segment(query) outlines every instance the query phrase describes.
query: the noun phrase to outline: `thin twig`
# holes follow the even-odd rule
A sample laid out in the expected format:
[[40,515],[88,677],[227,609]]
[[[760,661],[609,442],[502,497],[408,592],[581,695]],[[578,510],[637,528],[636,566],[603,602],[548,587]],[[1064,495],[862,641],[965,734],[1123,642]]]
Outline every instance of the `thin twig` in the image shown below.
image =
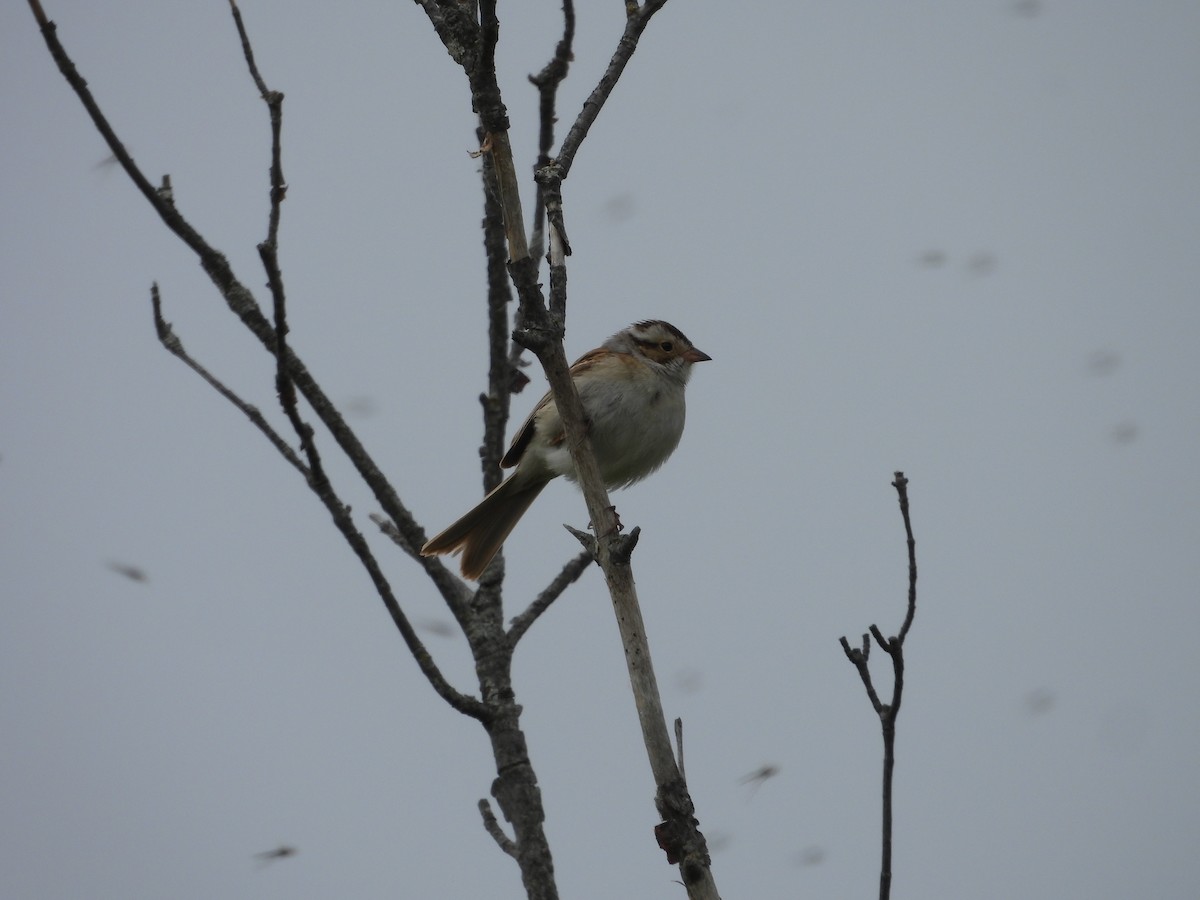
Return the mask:
[[677,759],[680,776],[686,785],[686,775],[684,759],[683,728],[682,718],[677,717],[674,722],[674,729],[677,752]]
[[517,846],[515,842],[505,834],[495,816],[487,799],[483,798],[477,803],[480,811],[485,829],[493,838],[501,850],[515,859],[519,858]]
[[310,471],[293,449],[266,420],[258,409],[244,401],[186,352],[180,339],[174,332],[173,327],[163,318],[159,287],[155,282],[151,289],[152,308],[157,335],[164,347],[204,379],[210,386],[242,412],[267,438],[288,463],[294,467],[307,479]]
[[51,55],[67,82],[75,91],[85,109],[115,158],[139,190],[172,231],[202,258],[215,253],[196,230],[178,213],[166,192],[161,192],[146,178],[112,128],[93,97],[85,79],[81,76],[59,40],[55,23],[47,19],[38,0],[28,0]]
[[348,507],[336,492],[325,471],[312,426],[305,422],[298,409],[296,389],[289,361],[286,297],[278,256],[277,240],[281,203],[286,190],[281,163],[281,141],[282,93],[268,90],[254,63],[251,47],[236,5],[230,2],[243,45],[247,63],[269,109],[272,133],[271,198],[267,239],[257,246],[267,277],[273,304],[274,349],[277,362],[276,386],[281,406],[298,437],[309,466],[308,484],[330,512],[336,526],[368,572],[410,651],[435,689],[454,709],[486,722],[492,714],[486,704],[452,687],[442,674],[395,599],[390,587],[364,537],[354,524]]
[[241,42],[244,56],[246,60],[249,72],[257,87],[264,100],[270,92],[260,74],[255,61],[251,44],[239,9],[235,0],[229,0],[232,13]]
[[[360,559],[411,652],[434,689],[456,710],[485,722],[490,712],[479,700],[459,692],[446,681],[400,608],[383,573],[361,534],[354,527],[347,507],[336,497],[319,467],[319,460],[313,447],[310,462],[316,457],[319,476],[314,475],[314,468],[305,465],[287,443],[266,421],[258,410],[241,399],[186,353],[180,340],[162,314],[159,291],[157,284],[152,286],[151,297],[157,334],[164,347],[202,377],[205,381],[246,415],[290,464],[301,473],[332,515],[337,526]],[[319,488],[323,479],[324,489]]]
[[[573,42],[575,31],[575,13],[573,0],[563,0],[563,34],[556,46],[554,55],[538,74],[529,76],[530,81],[539,91],[539,150],[534,172],[551,162],[550,152],[554,145],[555,125],[557,121],[556,106],[558,88],[568,75],[570,63],[573,59]],[[534,222],[530,239],[531,255],[538,259],[543,252],[544,223],[546,210],[542,187],[539,183],[535,198]]]
[[907,610],[906,616],[898,634],[898,639],[902,644],[911,626],[915,615],[916,606],[917,566],[915,550],[915,540],[912,529],[907,491],[908,480],[902,472],[896,471],[893,484],[897,489],[902,516],[906,531],[909,572],[909,586]]
[[567,134],[552,165],[561,172],[557,180],[565,180],[580,146],[613,90],[637,48],[638,43],[651,18],[665,5],[666,0],[656,0],[656,2],[646,2],[640,8],[633,3],[627,3],[627,19],[624,32],[608,65],[597,85],[584,103],[580,112]]
[[605,72],[585,102],[564,140],[556,157],[537,168],[535,175],[539,198],[539,215],[544,207],[550,241],[550,313],[560,322],[565,320],[566,296],[566,278],[565,257],[572,254],[562,211],[561,185],[568,175],[578,150],[636,50],[641,36],[654,14],[665,5],[666,0],[645,3],[640,7],[631,0],[626,4],[627,20],[623,34]]
[[556,157],[537,169],[534,175],[547,220],[550,242],[551,314],[561,319],[565,318],[565,290],[566,270],[562,260],[572,253],[562,213],[561,184],[567,177],[580,147],[636,50],[641,37],[651,18],[667,1],[646,2],[640,7],[630,0],[626,3],[627,19],[624,32],[602,77],[587,99],[564,139]]
[[[163,221],[197,255],[203,269],[217,288],[229,308],[270,354],[275,355],[275,333],[271,322],[263,313],[252,293],[235,275],[225,256],[206,241],[177,209],[165,177],[162,190],[152,185],[130,155],[104,115],[86,83],[58,39],[54,22],[47,20],[36,0],[28,0],[50,52],[68,84],[72,87],[117,161]],[[296,386],[359,473],[408,545],[419,550],[428,537],[342,416],[300,359],[290,349],[287,353],[289,373]],[[467,615],[463,602],[462,582],[436,557],[418,557],[418,561],[457,618]]]
[[249,72],[263,100],[268,105],[272,138],[270,177],[270,207],[267,243],[273,247],[277,246],[278,231],[282,203],[288,187],[283,177],[281,159],[282,105],[284,98],[283,93],[269,89],[259,71],[254,58],[252,46],[239,9],[235,0],[229,0],[233,17],[240,39]]
[[[197,254],[204,269],[232,310],[269,351],[275,354],[275,329],[264,315],[248,289],[236,278],[225,256],[210,246],[179,212],[164,178],[164,189],[155,188],[143,174],[113,130],[57,36],[55,23],[46,19],[37,0],[29,1],[52,57],[75,92],[118,162],[167,226]],[[426,537],[333,405],[297,357],[289,351],[285,355],[290,376],[374,492],[389,516],[401,526],[407,540],[419,547]],[[342,531],[364,565],[408,647],[432,686],[453,708],[484,721],[491,713],[479,700],[460,693],[446,682],[403,614],[363,538],[349,522],[348,513],[340,523],[336,505],[330,510],[339,526],[349,524]],[[462,603],[456,581],[441,565],[425,565],[451,606]]]
[[[902,702],[904,683],[904,643],[915,616],[917,571],[915,548],[907,491],[908,479],[898,470],[892,485],[896,489],[907,539],[908,557],[908,592],[906,613],[900,632],[896,637],[886,638],[876,624],[869,625],[869,634],[864,634],[861,648],[852,648],[844,636],[839,639],[845,655],[857,670],[872,705],[880,720],[884,748],[882,780],[881,864],[879,899],[889,900],[892,877],[893,826],[893,797],[895,722]],[[893,673],[893,689],[890,703],[884,704],[878,695],[868,664],[872,639],[891,658]]]
[[868,665],[870,645],[870,634],[864,634],[861,648],[851,648],[847,640],[844,636],[840,638],[840,642],[847,657],[856,667],[873,708],[878,713],[882,715],[884,707],[873,684]]
[[514,646],[535,622],[571,584],[575,582],[594,561],[593,553],[586,551],[579,554],[564,565],[562,569],[549,584],[524,611],[512,619],[511,626],[508,632],[509,645]]

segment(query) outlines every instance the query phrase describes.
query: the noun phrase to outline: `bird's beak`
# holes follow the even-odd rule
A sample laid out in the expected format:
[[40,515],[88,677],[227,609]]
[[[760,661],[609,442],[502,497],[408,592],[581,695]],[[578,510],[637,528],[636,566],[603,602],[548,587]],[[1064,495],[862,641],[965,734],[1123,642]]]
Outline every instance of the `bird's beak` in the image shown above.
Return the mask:
[[707,354],[697,348],[693,347],[684,353],[682,358],[690,363],[695,363],[703,361],[711,361],[711,357]]

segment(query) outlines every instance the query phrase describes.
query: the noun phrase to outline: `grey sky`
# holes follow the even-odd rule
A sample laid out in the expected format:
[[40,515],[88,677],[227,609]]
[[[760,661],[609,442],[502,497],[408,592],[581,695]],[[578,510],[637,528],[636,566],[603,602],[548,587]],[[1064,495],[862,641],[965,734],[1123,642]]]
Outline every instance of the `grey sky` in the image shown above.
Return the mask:
[[[877,875],[878,724],[836,639],[899,625],[905,586],[903,532],[889,480],[897,467],[909,475],[922,578],[898,748],[895,897],[1197,897],[1200,603],[1200,295],[1200,4],[967,2],[722,4],[673,0],[656,19],[564,186],[573,256],[568,355],[578,355],[636,318],[667,318],[712,356],[689,386],[689,424],[679,451],[656,477],[615,497],[624,521],[644,528],[635,569],[668,714],[685,718],[688,776],[724,897],[873,897]],[[24,3],[0,6],[0,580],[0,895],[7,897],[522,897],[517,870],[481,829],[475,804],[492,782],[485,736],[434,698],[319,504],[242,417],[156,344],[148,297],[154,280],[183,343],[250,400],[272,411],[271,364],[124,177],[52,63]],[[286,94],[284,167],[290,185],[280,240],[295,346],[333,397],[359,406],[359,433],[427,529],[439,529],[476,500],[484,340],[479,194],[467,87],[414,3],[306,4],[242,2],[265,79]],[[268,130],[224,3],[47,3],[45,9],[126,143],[152,179],[170,172],[179,206],[254,288],[265,280],[253,249],[266,230]],[[653,839],[652,787],[607,597],[594,570],[528,634],[515,673],[564,898],[681,896]],[[543,65],[558,35],[557,5],[502,3],[502,71],[521,166],[533,161],[536,97],[523,78]],[[509,614],[517,612],[577,548],[559,524],[587,521],[577,492],[552,485],[509,541]],[[622,4],[580,4],[576,61],[559,108],[566,123],[596,80],[621,29]],[[413,564],[377,540],[398,594],[416,622],[449,621]],[[460,687],[472,686],[466,650],[426,629],[431,648]],[[768,763],[780,772],[755,790],[738,779]],[[545,383],[537,372],[513,412],[520,419]],[[370,497],[350,489],[355,514],[369,531]],[[253,856],[283,844],[300,852],[265,865]]]

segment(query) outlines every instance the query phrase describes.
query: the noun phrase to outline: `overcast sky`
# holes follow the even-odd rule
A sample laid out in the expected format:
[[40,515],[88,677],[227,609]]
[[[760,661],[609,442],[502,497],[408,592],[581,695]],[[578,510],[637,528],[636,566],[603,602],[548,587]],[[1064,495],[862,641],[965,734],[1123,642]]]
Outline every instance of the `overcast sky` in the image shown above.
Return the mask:
[[[568,355],[577,356],[635,319],[667,318],[714,358],[694,372],[682,447],[658,476],[614,497],[624,522],[644,529],[634,565],[668,717],[683,716],[689,782],[725,898],[872,897],[878,881],[879,726],[837,638],[899,627],[906,588],[903,533],[891,473],[908,473],[922,580],[897,741],[895,897],[921,898],[1198,897],[1200,613],[1200,3],[1087,0],[724,3],[671,0],[653,23],[564,185],[572,256]],[[154,280],[183,344],[277,422],[269,359],[229,313],[187,249],[169,234],[118,168],[50,59],[25,3],[0,5],[0,852],[0,895],[15,898],[521,898],[518,870],[483,831],[476,808],[495,775],[483,731],[437,701],[321,506],[248,421],[156,343],[148,298]],[[284,94],[286,201],[280,242],[294,344],[427,530],[437,531],[478,499],[479,392],[486,386],[481,207],[468,88],[415,3],[241,3],[264,78]],[[255,244],[265,236],[269,131],[224,2],[43,2],[63,41],[147,176],[171,175],[179,208],[265,299]],[[653,839],[653,791],[608,596],[593,569],[524,638],[514,670],[563,898],[683,896]],[[559,34],[558,2],[502,2],[501,74],[522,172],[533,161],[537,98],[524,77],[544,65]],[[516,614],[578,548],[560,523],[587,523],[577,491],[552,484],[508,543],[507,614]],[[449,677],[472,690],[470,658],[418,566],[372,534],[396,591]],[[580,2],[576,59],[559,107],[565,127],[599,76],[622,29],[622,3]],[[373,500],[333,465],[362,528]],[[513,402],[519,422],[545,385],[535,370],[533,386]],[[779,772],[759,786],[739,781],[768,764]],[[254,855],[283,845],[297,855],[265,863]]]

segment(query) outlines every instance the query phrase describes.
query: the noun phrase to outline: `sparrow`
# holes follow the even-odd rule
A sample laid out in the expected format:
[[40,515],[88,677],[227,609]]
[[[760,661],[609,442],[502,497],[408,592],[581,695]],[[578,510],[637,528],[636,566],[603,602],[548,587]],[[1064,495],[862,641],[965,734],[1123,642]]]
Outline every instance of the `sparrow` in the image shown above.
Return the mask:
[[[663,320],[636,322],[578,359],[569,369],[587,419],[592,447],[607,489],[625,488],[660,468],[680,442],[685,420],[684,392],[694,363],[712,359],[693,345],[681,331]],[[548,392],[538,403],[515,436],[500,465],[515,470],[472,509],[424,545],[420,553],[425,556],[461,553],[461,571],[465,577],[477,581],[526,511],[548,483],[561,475],[575,482],[576,472],[567,445],[564,427],[552,395]]]

